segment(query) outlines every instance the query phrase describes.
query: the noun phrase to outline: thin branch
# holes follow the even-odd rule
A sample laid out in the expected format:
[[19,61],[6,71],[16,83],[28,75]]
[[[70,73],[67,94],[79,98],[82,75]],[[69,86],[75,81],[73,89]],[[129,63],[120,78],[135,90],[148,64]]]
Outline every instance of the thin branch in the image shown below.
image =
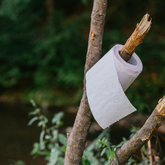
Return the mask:
[[151,26],[152,21],[148,19],[150,18],[149,14],[145,14],[139,24],[138,23],[134,31],[130,37],[126,42],[121,51],[120,52],[121,57],[126,61],[128,61],[131,57],[136,48],[142,41],[145,36],[149,30]]
[[[72,131],[68,139],[64,165],[81,165],[82,163],[82,158],[83,152],[85,147],[86,139],[93,117],[89,107],[87,97],[85,83],[86,85],[85,77],[84,79],[84,87],[83,94],[78,112],[75,121]],[[85,69],[84,73],[86,74],[86,73],[100,58],[102,51],[102,40],[104,27],[105,19],[106,14],[107,0],[94,0],[93,11],[92,10],[91,20],[90,35],[89,33],[88,47],[86,59]]]
[[[163,122],[165,119],[165,95],[163,98],[159,100],[158,104],[152,113],[143,126],[130,140],[124,143],[122,147],[118,150],[117,154],[118,156],[119,162],[121,165],[126,163],[131,156],[138,150],[151,138],[153,134]],[[113,159],[110,164],[111,165],[115,165],[117,164],[115,159]]]
[[148,146],[148,152],[150,165],[153,165],[153,158],[152,155],[153,157],[152,153],[151,142],[151,140],[148,140],[147,144]]
[[[125,44],[120,52],[121,57],[126,61],[128,61],[131,57],[133,53],[139,44],[141,43],[145,36],[148,32],[151,26],[151,18],[149,21],[149,14],[145,14],[139,24],[137,24],[136,28],[128,40],[127,40]],[[149,140],[154,130],[152,128],[150,131],[149,127],[150,128],[148,124],[147,125],[145,124],[136,135],[130,140],[124,144],[120,150],[118,150],[118,156],[120,164],[122,164],[126,163],[132,154],[134,154],[136,150],[140,149],[146,141]],[[117,164],[116,163],[116,159],[114,158],[111,162],[110,164],[113,165]],[[151,116],[152,119],[158,114],[154,111],[155,113],[154,112]],[[156,120],[154,124],[157,124]],[[147,130],[148,130],[148,132],[144,132]],[[143,140],[140,139],[142,138]],[[124,149],[122,148],[125,147]],[[154,129],[156,129],[155,127]],[[142,134],[141,132],[142,130]],[[145,140],[146,138],[147,140]]]

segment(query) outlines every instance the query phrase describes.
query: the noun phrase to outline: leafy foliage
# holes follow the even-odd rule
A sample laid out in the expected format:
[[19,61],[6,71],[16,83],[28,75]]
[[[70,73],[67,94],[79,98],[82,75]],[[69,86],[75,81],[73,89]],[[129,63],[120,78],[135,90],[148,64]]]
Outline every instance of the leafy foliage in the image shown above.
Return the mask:
[[[68,104],[71,102],[75,104],[79,101],[81,94],[74,94],[81,90],[83,78],[83,74],[87,44],[87,40],[89,32],[89,25],[92,2],[88,0],[83,0],[77,1],[73,0],[69,1],[64,0],[60,1],[56,1],[52,0],[52,5],[47,4],[45,0],[23,0],[2,0],[0,8],[0,36],[0,47],[1,51],[0,56],[0,91],[19,91],[25,94],[23,98],[27,98],[32,96],[37,98],[39,92],[45,96],[49,97],[48,101],[59,99],[54,104]],[[110,3],[107,9],[107,13],[105,31],[103,42],[103,55],[115,44],[118,43],[124,44],[134,29],[136,24],[147,11],[153,18],[153,24],[151,29],[145,38],[143,43],[137,48],[136,52],[140,57],[144,65],[143,71],[139,78],[135,81],[127,92],[129,99],[138,110],[147,112],[153,109],[157,101],[165,92],[164,87],[165,75],[164,62],[165,62],[164,47],[165,42],[163,29],[164,25],[164,17],[160,14],[164,12],[165,2],[161,1],[153,1],[141,0],[137,3],[130,0],[123,1],[114,1]]]
[[[31,151],[31,155],[35,157],[38,155],[44,155],[46,160],[48,161],[47,165],[62,165],[64,162],[64,157],[66,149],[67,141],[67,137],[59,132],[59,128],[64,124],[61,120],[64,116],[64,112],[60,112],[54,115],[53,119],[51,120],[52,126],[48,127],[47,128],[48,120],[41,112],[41,109],[37,107],[36,103],[32,100],[30,101],[35,109],[35,110],[28,114],[34,117],[29,121],[28,126],[32,125],[35,121],[38,121],[38,127],[39,127],[43,128],[40,134],[39,142],[35,142],[33,145],[33,150]],[[83,165],[96,165],[105,164],[107,161],[107,159],[113,158],[113,152],[110,153],[107,151],[111,148],[108,146],[109,142],[107,141],[110,141],[109,130],[107,129],[102,132],[85,150],[84,153],[82,160]],[[100,148],[97,144],[96,146],[97,140],[99,145],[100,143],[102,147],[107,147],[107,149],[108,150],[102,149],[105,150],[100,153]],[[106,152],[109,155],[106,157],[102,157]],[[98,139],[104,138],[102,141]]]
[[64,156],[66,148],[67,140],[67,139],[63,134],[59,133],[59,132],[58,128],[63,125],[63,124],[61,120],[63,118],[64,114],[61,112],[55,115],[52,120],[52,126],[48,128],[48,126],[47,128],[48,120],[45,116],[41,114],[41,109],[37,107],[35,102],[32,100],[31,102],[35,109],[35,110],[29,113],[29,115],[31,115],[34,117],[29,121],[28,125],[30,126],[32,124],[36,121],[38,121],[38,127],[41,127],[42,129],[42,130],[40,134],[39,142],[35,142],[33,146],[33,150],[31,151],[31,155],[35,157],[38,155],[44,155],[46,160],[48,161],[48,164],[46,165],[62,165],[64,162]]
[[[33,150],[31,151],[31,155],[35,157],[38,155],[40,155],[44,156],[47,161],[47,165],[62,165],[64,162],[65,153],[66,149],[67,141],[67,137],[63,134],[59,132],[59,128],[63,125],[62,118],[64,117],[64,113],[60,112],[54,115],[53,119],[51,121],[51,125],[49,128],[47,127],[49,120],[41,113],[41,109],[37,107],[35,102],[32,100],[31,102],[35,109],[35,110],[28,114],[34,117],[29,121],[28,125],[30,126],[32,124],[36,121],[38,121],[38,127],[42,128],[39,139],[39,142],[35,142],[33,145]],[[110,135],[110,131],[109,129],[105,129],[99,134],[97,138],[93,140],[89,146],[84,150],[84,153],[82,159],[82,164],[85,165],[109,165],[111,161],[115,156],[116,148],[120,148],[127,140],[127,139],[123,137],[123,140],[117,145],[112,145],[111,142]],[[128,165],[137,164],[141,165],[144,164],[149,164],[150,153],[148,152],[148,148],[147,146],[143,146],[141,150],[141,155],[140,162],[134,159],[132,156],[127,163]],[[140,129],[133,126],[132,127],[130,131],[130,138]],[[157,151],[153,152],[156,157],[156,152]],[[156,160],[155,161],[158,163]]]
[[[83,66],[85,59],[84,52],[85,54],[85,43],[82,35],[81,37],[82,26],[87,15],[82,15],[81,18],[74,20],[65,20],[65,22],[61,22],[61,20],[64,20],[64,16],[63,11],[57,10],[55,11],[53,20],[46,25],[47,17],[44,21],[45,25],[37,27],[39,26],[35,25],[40,23],[40,20],[47,10],[43,0],[41,1],[36,1],[28,0],[24,1],[18,0],[3,0],[1,8],[1,19],[3,19],[0,31],[2,35],[1,39],[0,44],[3,48],[0,57],[2,61],[0,62],[6,62],[5,65],[0,68],[4,72],[8,71],[1,79],[1,86],[8,87],[13,86],[19,84],[19,80],[23,78],[27,79],[31,79],[32,83],[36,86],[41,87],[49,87],[53,84],[50,82],[54,82],[56,86],[61,86],[60,83],[64,84],[67,88],[71,86],[76,86],[82,81],[83,73]],[[77,44],[80,40],[82,44]],[[24,18],[28,17],[28,19]],[[76,45],[76,49],[74,48]]]

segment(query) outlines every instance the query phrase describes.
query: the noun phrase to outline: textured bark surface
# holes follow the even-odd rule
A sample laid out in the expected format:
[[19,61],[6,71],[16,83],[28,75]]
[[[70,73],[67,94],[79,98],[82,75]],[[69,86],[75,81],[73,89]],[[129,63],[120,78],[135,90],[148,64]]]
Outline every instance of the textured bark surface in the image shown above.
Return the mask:
[[[93,118],[92,114],[89,107],[86,92],[86,88],[85,86],[86,82],[84,77],[84,87],[83,94],[78,112],[75,121],[72,131],[68,138],[67,146],[64,165],[81,165],[82,163],[82,157],[85,146],[87,134],[91,125],[91,121]],[[91,23],[89,36],[88,45],[85,68],[84,75],[100,58],[100,56],[102,52],[102,40],[104,27],[105,19],[106,14],[107,0],[94,0],[93,9],[91,17]]]
[[[165,95],[163,98],[159,100],[158,104],[152,113],[143,126],[130,140],[123,144],[123,146],[119,149],[118,149],[117,153],[119,161],[119,164],[124,165],[133,154],[138,150],[150,139],[153,134],[157,129],[163,122],[165,119]],[[116,159],[115,158],[111,161],[110,165],[117,165]]]
[[151,26],[151,20],[149,20],[149,14],[145,14],[142,19],[140,23],[138,24],[137,25],[134,31],[130,37],[126,42],[121,51],[120,52],[121,57],[126,61],[128,61],[131,57],[136,48],[142,41],[145,36],[149,30]]

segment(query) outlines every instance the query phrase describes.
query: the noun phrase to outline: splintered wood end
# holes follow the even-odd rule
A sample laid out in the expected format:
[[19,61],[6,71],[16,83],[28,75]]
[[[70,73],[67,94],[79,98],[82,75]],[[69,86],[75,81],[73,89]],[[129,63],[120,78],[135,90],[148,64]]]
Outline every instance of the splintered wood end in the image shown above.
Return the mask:
[[144,15],[142,19],[138,25],[139,29],[138,35],[144,38],[147,33],[149,30],[151,26],[152,22],[151,23],[152,19],[151,17],[150,19],[150,15],[148,13]]
[[165,116],[165,96],[163,96],[158,102],[158,104],[155,109],[156,109],[156,110],[160,115]]
[[142,41],[145,36],[149,30],[151,26],[152,22],[152,18],[151,20],[149,13],[145,14],[139,24],[138,22],[137,25],[134,31],[130,37],[126,42],[121,51],[120,52],[121,57],[126,61],[128,61],[131,57],[136,48]]

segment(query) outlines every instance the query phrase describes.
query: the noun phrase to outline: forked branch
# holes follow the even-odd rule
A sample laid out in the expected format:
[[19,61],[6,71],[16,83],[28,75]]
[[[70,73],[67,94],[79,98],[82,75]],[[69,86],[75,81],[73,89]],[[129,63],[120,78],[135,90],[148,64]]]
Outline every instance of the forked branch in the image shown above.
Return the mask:
[[[124,165],[133,154],[138,150],[151,138],[153,134],[157,129],[163,122],[165,119],[165,95],[163,98],[159,100],[158,104],[152,113],[143,126],[130,140],[123,144],[123,145],[117,152],[119,163],[119,164]],[[137,24],[137,26],[135,30],[131,36],[127,41],[120,52],[121,57],[126,61],[127,61],[130,59],[132,54],[135,50],[137,46],[141,43],[143,39],[149,30],[151,26],[151,20],[149,20],[149,16],[148,14],[144,15],[144,16],[139,24]],[[111,162],[110,165],[115,165],[117,164],[116,159],[115,157]]]
[[[133,154],[138,150],[151,138],[153,134],[163,122],[165,119],[165,95],[163,98],[159,100],[158,104],[152,113],[143,126],[131,139],[123,144],[123,146],[119,149],[118,149],[117,153],[119,161],[119,164],[124,165]],[[116,165],[117,163],[115,158],[111,161],[110,165]]]

